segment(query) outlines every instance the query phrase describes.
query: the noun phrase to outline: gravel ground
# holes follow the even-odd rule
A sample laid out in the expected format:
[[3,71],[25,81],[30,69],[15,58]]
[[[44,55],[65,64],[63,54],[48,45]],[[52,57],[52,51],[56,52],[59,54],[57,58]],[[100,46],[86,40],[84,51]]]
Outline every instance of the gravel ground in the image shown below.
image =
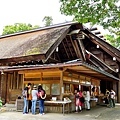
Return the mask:
[[5,110],[5,107],[4,110],[0,112],[0,120],[28,120],[26,119],[31,120],[120,120],[120,106],[116,106],[115,108],[109,108],[102,106],[97,106],[93,108],[89,111],[83,110],[83,112],[79,113],[71,113],[67,114],[67,112],[64,116],[62,113],[45,113],[47,114],[40,116],[42,115],[36,114],[37,115],[33,115],[30,113],[25,115],[20,112],[12,111],[12,108],[10,112],[10,110]]

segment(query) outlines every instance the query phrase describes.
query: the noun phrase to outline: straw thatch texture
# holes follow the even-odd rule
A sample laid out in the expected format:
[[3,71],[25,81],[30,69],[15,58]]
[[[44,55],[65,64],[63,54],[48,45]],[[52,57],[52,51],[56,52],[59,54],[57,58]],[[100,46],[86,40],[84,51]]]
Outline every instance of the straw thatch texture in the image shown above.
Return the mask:
[[40,54],[45,54],[49,49],[58,39],[69,27],[70,26],[62,26],[64,27],[50,28],[52,29],[42,30],[30,33],[22,34],[15,36],[14,36],[3,38],[0,39],[0,59],[4,59],[8,58],[17,57],[33,55]]

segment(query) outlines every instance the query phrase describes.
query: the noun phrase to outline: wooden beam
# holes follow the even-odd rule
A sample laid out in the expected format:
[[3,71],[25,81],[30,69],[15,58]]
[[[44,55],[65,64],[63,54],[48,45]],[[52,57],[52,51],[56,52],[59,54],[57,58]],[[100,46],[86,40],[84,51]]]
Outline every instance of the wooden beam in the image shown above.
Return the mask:
[[67,45],[71,54],[71,55],[74,59],[74,56],[71,50],[70,45],[68,42],[68,39],[66,37],[65,39],[67,43]]
[[105,36],[101,35],[97,37],[103,38]]
[[[70,57],[64,44],[62,40],[62,44],[64,49],[66,53],[68,58],[70,58]],[[65,39],[64,38],[64,40],[65,40]]]
[[96,26],[95,28],[90,28],[90,31],[93,31],[98,30]]
[[56,63],[59,63],[62,62],[54,58],[50,57],[49,59]]
[[96,64],[90,57],[89,61],[94,65],[97,67],[101,67],[100,68],[102,67],[100,66],[101,64],[100,65]]
[[97,34],[101,34],[101,32],[97,31],[98,32],[94,32],[94,34],[99,35]]
[[88,31],[88,30],[86,31],[90,33],[87,34],[90,36],[91,41],[97,45],[98,45],[109,54],[113,57],[116,57],[119,62],[120,62],[120,55],[119,57],[120,52],[115,48],[112,46],[111,46],[106,42],[102,40],[98,37]]
[[1,59],[0,58],[0,63],[4,64],[8,63],[6,64],[10,63],[11,65],[14,64],[18,63],[18,62],[22,63],[21,62],[31,61],[30,60],[32,61],[41,60],[45,59],[45,55],[33,55],[29,56],[24,56],[15,58]]
[[52,68],[48,69],[43,69],[31,70],[26,70],[18,71],[18,74],[33,73],[34,75],[34,73],[38,73],[38,74],[42,72],[50,72],[48,73],[55,72],[53,73],[58,72],[60,72],[60,69],[58,68]]
[[[83,44],[82,39],[79,38],[79,34],[77,39],[80,46],[80,47],[82,54],[83,61],[86,61],[85,52],[85,48]],[[82,34],[82,33],[81,32],[81,34]]]
[[30,82],[30,83],[41,84],[47,84],[60,83],[60,81],[58,80],[50,80],[52,81],[47,80],[37,81],[32,80],[34,81],[24,81],[24,84],[26,84]]
[[67,69],[67,72],[69,72],[80,75],[81,76],[90,77],[92,79],[98,79],[94,77],[89,76],[91,75],[86,75],[86,73],[81,73],[73,70]]
[[87,54],[88,53],[101,63],[109,69],[115,72],[117,71],[113,69],[102,61],[97,57],[90,52],[86,50]]
[[77,57],[82,59],[82,55],[79,48],[77,41],[78,40],[74,40],[74,44],[76,48],[76,54],[79,56]]
[[[82,56],[78,53],[80,52],[76,49],[75,44],[73,41],[71,36],[68,37],[70,37],[70,41],[71,41],[73,47],[77,57],[80,58]],[[80,56],[79,57],[79,55],[80,55]]]

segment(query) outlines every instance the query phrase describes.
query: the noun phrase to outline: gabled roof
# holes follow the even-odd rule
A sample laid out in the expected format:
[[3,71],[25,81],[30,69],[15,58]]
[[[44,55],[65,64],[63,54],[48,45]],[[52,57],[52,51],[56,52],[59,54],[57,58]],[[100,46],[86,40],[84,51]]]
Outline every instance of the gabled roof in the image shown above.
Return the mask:
[[[0,39],[0,60],[11,59],[12,57],[13,63],[16,58],[16,60],[20,59],[24,61],[23,57],[30,59],[29,58],[28,56],[31,56],[31,58],[37,55],[43,55],[45,56],[41,58],[46,58],[50,56],[50,52],[55,49],[60,43],[67,34],[69,32],[69,28],[74,25],[79,24],[78,22],[66,22],[68,23],[63,23],[55,25],[50,26],[28,31],[16,33],[9,35],[1,36]],[[99,37],[94,34],[87,28],[83,26],[83,28],[81,27],[84,33],[91,38],[92,42],[93,42],[97,45],[98,45],[109,54],[114,57],[116,57],[119,62],[120,62],[120,51]],[[78,29],[81,31],[81,30],[79,27]],[[55,48],[52,47],[54,46]],[[46,57],[45,55],[46,53]],[[50,51],[49,50],[50,48]]]
[[67,26],[62,26],[46,29],[42,29],[38,31],[39,30],[32,32],[22,33],[9,36],[1,37],[0,40],[0,59],[4,59],[3,60],[11,58],[17,58],[35,55],[45,55],[52,46],[54,46],[54,43],[56,43],[56,41],[64,39],[63,38],[63,36],[61,39],[61,35],[62,37],[64,33],[66,33],[65,36],[67,33],[67,31],[70,26],[71,25],[65,25]]
[[[57,57],[60,58],[62,66],[64,66],[65,62],[77,59],[81,59],[81,63],[80,65],[83,65],[85,70],[85,68],[86,67],[88,67],[88,71],[87,74],[91,73],[90,72],[90,71],[94,71],[94,63],[92,67],[88,65],[86,65],[86,47],[86,43],[84,46],[83,42],[87,41],[88,43],[88,40],[95,44],[95,45],[99,45],[106,53],[113,57],[116,57],[117,61],[120,62],[120,51],[115,48],[99,37],[98,37],[94,34],[88,29],[81,24],[76,22],[69,22],[71,23],[66,23],[47,27],[34,30],[32,30],[25,32],[16,33],[11,35],[1,36],[0,39],[0,63],[4,62],[16,62],[25,61],[27,62],[31,60],[40,60],[44,61],[44,63],[48,61],[50,59],[59,60],[57,59],[53,59]],[[107,78],[104,76],[108,76],[111,75],[99,68],[99,66],[96,66],[94,74],[94,76],[102,76],[104,80],[105,79]],[[115,73],[115,71],[105,64],[102,64],[102,61],[91,53],[92,57],[105,67],[107,66],[111,71]],[[79,70],[83,67],[79,67],[79,65],[78,64],[77,68],[75,67],[70,70],[77,71],[81,74],[83,71]],[[84,40],[82,40],[82,33],[86,36],[88,37]],[[118,80],[115,76],[111,76],[111,78]],[[55,51],[58,46],[59,46],[59,52]],[[19,70],[19,66],[15,66],[18,68]],[[86,71],[83,73],[85,74],[87,72]],[[59,63],[58,61],[54,63]],[[92,76],[92,72],[90,75]],[[80,39],[77,38],[80,37]],[[29,66],[30,65],[26,66],[29,67]],[[48,62],[51,63],[53,62]],[[26,69],[28,68],[23,68]],[[10,69],[13,70],[15,69]]]

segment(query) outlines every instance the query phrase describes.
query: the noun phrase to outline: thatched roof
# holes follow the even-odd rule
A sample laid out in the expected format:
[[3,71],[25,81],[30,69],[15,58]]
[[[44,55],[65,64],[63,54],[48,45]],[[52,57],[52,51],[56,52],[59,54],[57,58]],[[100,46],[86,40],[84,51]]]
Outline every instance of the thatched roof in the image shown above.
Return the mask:
[[5,37],[7,38],[1,37],[0,40],[0,59],[5,59],[9,58],[22,57],[31,55],[44,54],[50,49],[50,48],[60,37],[69,27],[69,25],[67,26],[48,29],[41,30],[29,33],[19,34],[15,36]]
[[[2,67],[4,65],[17,66],[18,69],[20,64],[21,65],[29,65],[25,67],[30,67],[33,61],[34,63],[34,68],[37,64],[44,65],[43,63],[48,64],[48,65],[52,63],[60,63],[64,65],[67,62],[73,61],[77,59],[80,59],[82,64],[80,65],[84,66],[83,62],[84,63],[88,63],[91,65],[90,68],[87,73],[85,69],[89,67],[90,66],[85,66],[82,71],[81,68],[83,67],[76,66],[78,67],[73,69],[69,68],[66,68],[72,71],[76,71],[80,74],[88,74],[93,75],[90,72],[92,68],[93,70],[95,65],[96,68],[94,69],[99,70],[94,74],[94,77],[101,77],[105,70],[116,76],[116,74],[119,69],[118,68],[118,64],[120,61],[120,51],[109,44],[104,40],[94,34],[90,30],[79,23],[64,23],[66,24],[61,24],[57,26],[50,27],[26,32],[18,33],[12,35],[2,36],[0,38],[0,63]],[[95,54],[94,56],[92,49],[96,52],[100,53],[104,51],[104,54],[107,56],[106,59],[111,59],[107,62],[102,60],[103,59]],[[113,62],[112,58],[115,57],[116,59],[112,65],[108,62],[113,63]],[[96,49],[99,49],[95,47],[98,45],[100,46],[99,50]],[[57,47],[59,48],[59,51],[55,52]],[[98,72],[100,72],[100,74],[97,73]],[[107,78],[103,78],[101,79],[105,79]],[[50,66],[47,67],[51,67],[51,64]],[[26,69],[28,68],[23,68]]]

